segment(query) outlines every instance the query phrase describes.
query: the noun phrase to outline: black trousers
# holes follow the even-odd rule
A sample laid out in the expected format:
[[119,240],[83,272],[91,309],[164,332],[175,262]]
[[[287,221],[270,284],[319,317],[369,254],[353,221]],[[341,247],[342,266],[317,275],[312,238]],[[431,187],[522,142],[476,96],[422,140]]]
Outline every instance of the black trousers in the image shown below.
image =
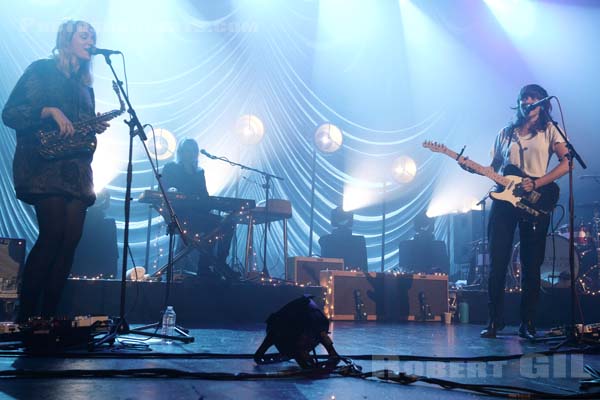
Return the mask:
[[72,266],[75,250],[80,239],[82,233],[87,207],[83,202],[77,199],[69,199],[59,196],[51,196],[38,199],[35,208],[39,231],[37,240],[30,252],[20,279],[19,310],[17,318],[17,322],[24,322],[30,317],[40,315],[45,318],[50,318],[55,316],[62,292]]
[[488,228],[491,264],[488,289],[489,301],[489,313],[490,321],[499,325],[503,325],[504,309],[504,297],[507,268],[510,261],[515,229],[519,226],[521,269],[521,285],[522,291],[520,309],[521,322],[534,322],[540,290],[540,268],[544,261],[546,237],[550,219],[548,215],[541,216],[533,222],[522,219],[522,213],[508,202],[494,200],[492,204]]

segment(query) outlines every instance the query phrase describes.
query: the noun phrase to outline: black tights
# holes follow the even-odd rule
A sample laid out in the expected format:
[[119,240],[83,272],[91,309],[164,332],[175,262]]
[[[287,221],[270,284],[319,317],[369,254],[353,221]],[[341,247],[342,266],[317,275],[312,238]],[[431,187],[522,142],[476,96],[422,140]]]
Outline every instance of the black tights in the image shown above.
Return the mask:
[[28,256],[21,279],[18,321],[23,322],[33,316],[40,315],[45,318],[54,317],[60,300],[60,296],[70,272],[76,247],[81,237],[87,207],[81,200],[57,196],[50,196],[36,201],[35,208],[39,230],[39,236]]

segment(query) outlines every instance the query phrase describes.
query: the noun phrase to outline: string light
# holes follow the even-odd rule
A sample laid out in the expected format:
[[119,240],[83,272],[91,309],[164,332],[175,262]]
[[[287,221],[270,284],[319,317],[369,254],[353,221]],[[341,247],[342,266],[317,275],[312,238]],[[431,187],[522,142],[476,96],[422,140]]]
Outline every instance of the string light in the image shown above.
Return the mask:
[[600,295],[600,288],[595,289],[592,285],[597,281],[593,277],[589,277],[589,274],[595,274],[600,275],[599,266],[595,265],[584,274],[578,279],[579,287],[580,291],[584,294],[593,296]]

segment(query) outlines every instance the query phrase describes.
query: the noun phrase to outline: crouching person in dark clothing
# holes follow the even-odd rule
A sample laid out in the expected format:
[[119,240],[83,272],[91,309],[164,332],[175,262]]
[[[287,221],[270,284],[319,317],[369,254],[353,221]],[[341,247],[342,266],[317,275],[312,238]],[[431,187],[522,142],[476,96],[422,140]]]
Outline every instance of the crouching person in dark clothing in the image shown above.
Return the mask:
[[[303,296],[287,304],[278,311],[270,315],[267,321],[266,336],[254,355],[254,359],[257,364],[264,364],[293,359],[304,369],[317,367],[318,363],[315,355],[310,354],[319,343],[325,347],[329,356],[328,365],[332,367],[336,366],[340,359],[328,334],[329,326],[329,321],[310,296]],[[273,345],[277,348],[280,354],[264,354]]]

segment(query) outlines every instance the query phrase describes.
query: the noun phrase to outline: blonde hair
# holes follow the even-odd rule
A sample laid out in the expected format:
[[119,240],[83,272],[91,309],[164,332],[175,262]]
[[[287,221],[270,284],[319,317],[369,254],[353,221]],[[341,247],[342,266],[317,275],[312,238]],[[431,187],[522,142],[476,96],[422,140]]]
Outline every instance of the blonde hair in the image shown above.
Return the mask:
[[[57,34],[55,47],[52,51],[53,56],[57,63],[59,69],[69,77],[75,72],[73,69],[73,58],[70,50],[70,46],[74,35],[80,26],[87,26],[93,35],[95,44],[95,30],[88,22],[80,20],[67,20],[62,23],[59,28]],[[80,61],[78,74],[81,82],[88,86],[92,85],[91,60],[86,60],[84,61]]]

